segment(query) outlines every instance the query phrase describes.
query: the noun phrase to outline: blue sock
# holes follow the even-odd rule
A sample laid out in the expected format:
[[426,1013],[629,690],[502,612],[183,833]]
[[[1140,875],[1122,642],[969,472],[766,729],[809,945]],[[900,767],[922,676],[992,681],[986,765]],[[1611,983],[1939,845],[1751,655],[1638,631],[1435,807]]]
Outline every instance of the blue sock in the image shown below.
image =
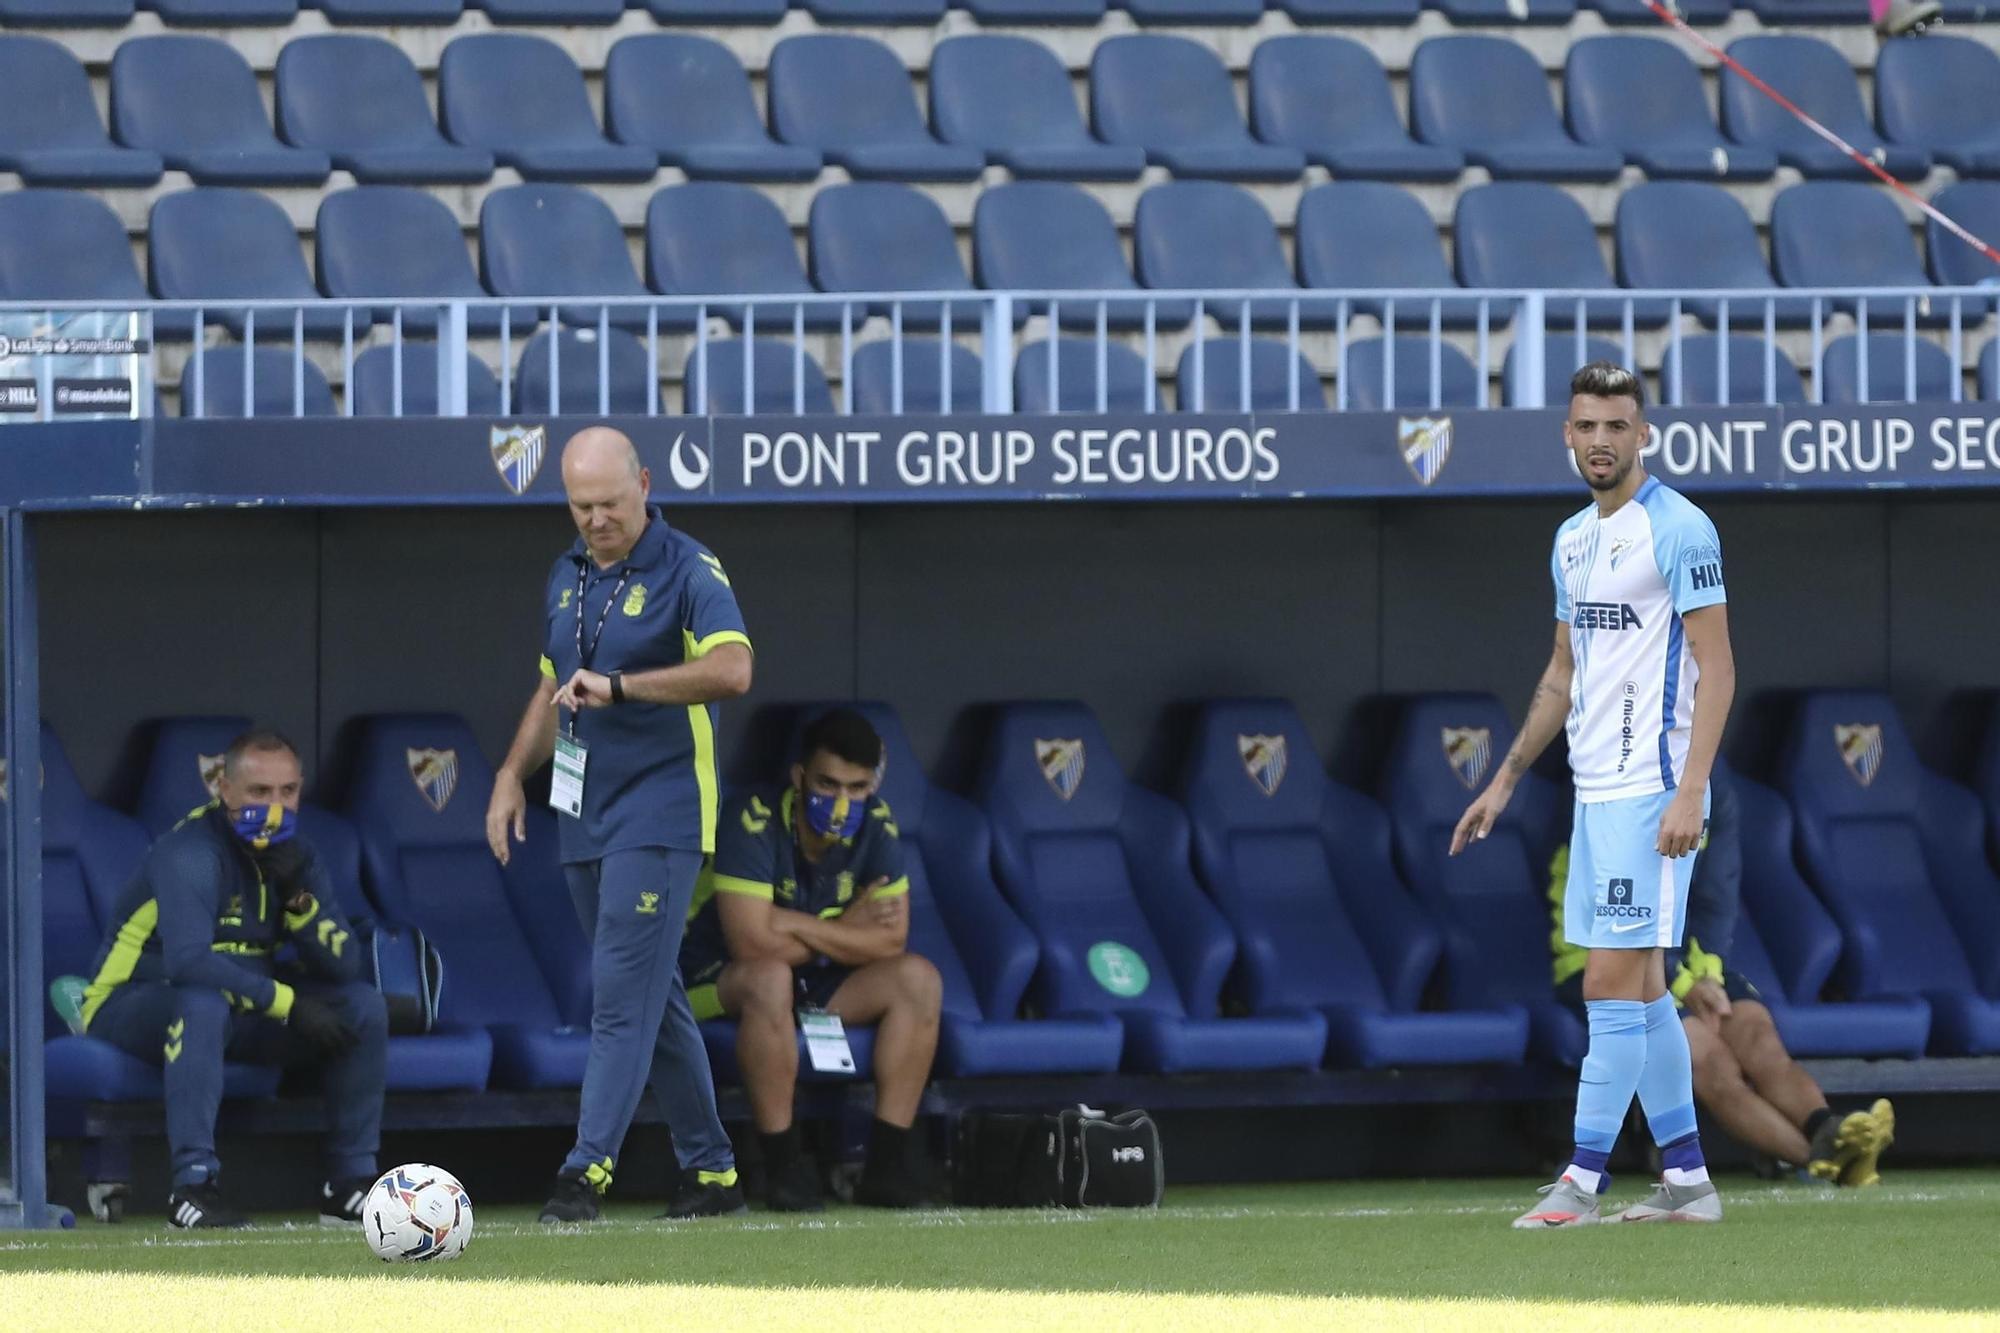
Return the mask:
[[1663,995],[1645,1006],[1645,1059],[1638,1085],[1638,1094],[1656,1144],[1662,1148],[1664,1166],[1674,1184],[1706,1179],[1705,1164],[1699,1143],[1693,1097],[1690,1049],[1672,995]]
[[1610,1183],[1604,1169],[1640,1079],[1646,1056],[1645,1008],[1639,1001],[1617,1000],[1586,1001],[1591,1042],[1580,1075],[1575,1121],[1576,1150],[1568,1174],[1581,1186],[1601,1192]]

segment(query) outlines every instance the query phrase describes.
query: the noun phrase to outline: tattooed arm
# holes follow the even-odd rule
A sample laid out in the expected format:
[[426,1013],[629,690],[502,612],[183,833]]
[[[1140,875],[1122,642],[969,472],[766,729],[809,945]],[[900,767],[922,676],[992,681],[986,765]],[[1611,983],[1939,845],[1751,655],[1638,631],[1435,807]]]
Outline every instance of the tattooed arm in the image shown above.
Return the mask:
[[1472,841],[1486,836],[1506,807],[1519,780],[1563,727],[1570,708],[1570,694],[1574,665],[1569,638],[1570,625],[1557,620],[1554,647],[1550,660],[1534,691],[1525,722],[1489,785],[1465,812],[1454,831],[1450,852],[1455,856]]

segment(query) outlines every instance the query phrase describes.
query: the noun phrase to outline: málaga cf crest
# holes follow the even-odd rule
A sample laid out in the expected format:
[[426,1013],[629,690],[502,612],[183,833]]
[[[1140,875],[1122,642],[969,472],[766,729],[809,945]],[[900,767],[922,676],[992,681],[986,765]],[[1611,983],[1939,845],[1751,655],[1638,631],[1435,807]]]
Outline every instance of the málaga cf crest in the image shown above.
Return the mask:
[[406,752],[408,768],[412,779],[425,800],[434,811],[441,813],[452,798],[458,779],[458,762],[455,749],[409,748]]
[[1085,766],[1084,743],[1079,739],[1059,739],[1049,740],[1037,738],[1034,743],[1035,757],[1042,774],[1061,799],[1068,801],[1080,786]]
[[219,798],[218,784],[224,770],[226,755],[221,754],[213,755],[197,754],[199,776],[211,800]]
[[1880,724],[1837,724],[1834,728],[1834,736],[1838,750],[1849,771],[1864,788],[1871,784],[1879,769],[1883,755],[1883,743]]
[[1398,418],[1398,447],[1403,460],[1420,483],[1425,486],[1432,485],[1447,462],[1452,447],[1453,425],[1450,416],[1436,418]]
[[503,481],[514,494],[521,495],[530,487],[538,474],[546,453],[547,436],[545,426],[491,426],[489,437],[489,446],[493,462]]
[[1467,789],[1476,789],[1488,769],[1491,755],[1491,728],[1458,728],[1442,727],[1442,744],[1445,756],[1454,773]]
[[1285,776],[1288,760],[1285,736],[1279,735],[1247,735],[1239,734],[1236,739],[1241,760],[1250,779],[1267,797],[1274,796]]

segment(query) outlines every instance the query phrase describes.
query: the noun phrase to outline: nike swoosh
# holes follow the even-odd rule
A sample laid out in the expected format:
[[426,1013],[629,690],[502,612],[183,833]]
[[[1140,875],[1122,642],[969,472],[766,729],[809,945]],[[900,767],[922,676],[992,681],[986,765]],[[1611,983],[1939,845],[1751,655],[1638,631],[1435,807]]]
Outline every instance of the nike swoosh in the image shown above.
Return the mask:
[[1612,925],[1609,929],[1614,933],[1626,933],[1631,931],[1646,928],[1654,923],[1641,921],[1623,925]]

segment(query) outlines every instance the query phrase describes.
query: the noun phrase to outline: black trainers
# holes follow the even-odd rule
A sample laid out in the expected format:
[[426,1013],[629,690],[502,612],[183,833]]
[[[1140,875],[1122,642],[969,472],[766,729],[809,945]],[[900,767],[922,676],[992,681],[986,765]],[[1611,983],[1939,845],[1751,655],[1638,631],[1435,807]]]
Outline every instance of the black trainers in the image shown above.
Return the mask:
[[552,1195],[539,1214],[538,1221],[548,1224],[581,1223],[596,1221],[599,1216],[599,1191],[582,1172],[566,1170],[558,1174]]
[[744,1194],[733,1169],[726,1174],[726,1181],[713,1178],[715,1173],[685,1171],[681,1174],[679,1187],[660,1218],[674,1220],[743,1215],[748,1211]]
[[793,1213],[823,1213],[825,1206],[817,1171],[811,1158],[802,1153],[770,1169],[765,1183],[764,1202],[769,1211]]
[[355,1177],[336,1182],[330,1181],[323,1184],[320,1202],[320,1221],[322,1225],[333,1226],[360,1225],[362,1218],[362,1205],[375,1182],[370,1177]]
[[240,1229],[249,1227],[252,1223],[247,1216],[229,1207],[222,1199],[216,1182],[209,1181],[200,1184],[176,1189],[170,1193],[168,1219],[171,1226],[180,1229]]

